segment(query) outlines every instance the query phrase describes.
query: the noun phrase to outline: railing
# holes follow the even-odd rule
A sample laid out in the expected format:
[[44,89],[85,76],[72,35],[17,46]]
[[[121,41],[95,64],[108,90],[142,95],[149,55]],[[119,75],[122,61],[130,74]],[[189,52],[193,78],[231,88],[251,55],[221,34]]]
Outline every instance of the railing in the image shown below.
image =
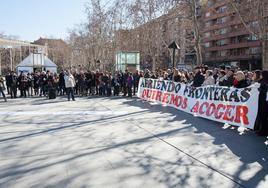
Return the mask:
[[243,35],[247,35],[250,34],[249,31],[248,32],[245,28],[244,30],[242,30],[234,32],[231,31],[226,33],[227,34],[213,35],[209,37],[203,39],[205,40],[202,41],[207,42],[208,42],[216,40],[226,39],[229,38]]
[[253,58],[256,59],[261,59],[261,54],[253,54],[251,55],[236,55],[238,56],[230,55],[223,56],[211,57],[205,57],[204,61],[205,60],[207,62],[211,62],[216,61],[214,62],[223,61],[230,61],[245,60],[249,60]]
[[219,51],[231,49],[242,48],[252,47],[256,47],[261,46],[261,42],[259,41],[253,41],[249,42],[244,42],[233,44],[229,44],[221,46],[215,46],[206,48],[206,51]]
[[224,28],[240,24],[242,23],[241,20],[237,19],[235,19],[235,20],[220,24],[216,24],[216,23],[210,26],[206,26],[203,31],[204,33],[206,32],[215,30]]

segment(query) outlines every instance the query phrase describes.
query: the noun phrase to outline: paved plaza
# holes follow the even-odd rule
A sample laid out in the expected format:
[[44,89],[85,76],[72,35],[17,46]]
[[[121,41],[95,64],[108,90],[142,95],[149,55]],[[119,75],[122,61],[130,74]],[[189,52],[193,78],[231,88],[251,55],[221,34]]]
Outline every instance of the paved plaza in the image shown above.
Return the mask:
[[135,98],[131,99],[119,97],[115,98],[79,98],[74,102],[69,102],[62,98],[54,100],[49,100],[42,98],[9,100],[8,103],[0,102],[0,188],[41,188],[45,187],[68,188],[106,187],[111,188],[129,188],[202,187],[224,187],[228,188],[243,187],[253,188],[258,187],[268,188],[268,148],[266,138],[256,136],[250,131],[242,132],[236,128],[193,116],[168,107],[163,107],[157,104],[146,102]]

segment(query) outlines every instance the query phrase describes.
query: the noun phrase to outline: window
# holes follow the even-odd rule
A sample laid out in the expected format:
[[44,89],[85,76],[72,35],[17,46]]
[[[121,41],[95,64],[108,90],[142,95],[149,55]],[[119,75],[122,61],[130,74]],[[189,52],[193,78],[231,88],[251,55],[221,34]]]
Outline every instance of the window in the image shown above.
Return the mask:
[[223,50],[225,51],[220,51],[219,55],[222,57],[227,56],[228,52],[227,50]]
[[208,27],[212,25],[212,22],[210,21],[205,23],[205,27]]
[[227,6],[224,6],[220,7],[217,11],[217,13],[222,13],[226,12],[227,8]]
[[223,17],[222,19],[223,23],[227,22],[228,21],[228,17]]
[[226,22],[227,22],[228,18],[226,17],[222,17],[224,18],[218,18],[217,20],[217,24],[222,24]]
[[255,48],[250,48],[249,51],[250,55],[260,54],[261,52],[261,48],[259,47],[253,47]]
[[254,21],[250,23],[250,27],[255,28],[259,26],[257,25],[259,25],[257,21]]
[[223,23],[221,18],[217,19],[217,24],[222,24]]
[[206,38],[210,37],[210,32],[206,32],[205,35]]
[[216,30],[215,31],[215,35],[222,35],[227,33],[227,28],[222,29]]
[[208,51],[206,54],[205,52],[205,57],[208,58],[212,57],[211,56],[211,55]]
[[217,43],[218,46],[221,46],[226,45],[226,40],[219,40]]
[[209,7],[213,6],[214,2],[211,0],[208,1],[208,5]]
[[250,41],[254,41],[258,40],[257,36],[252,34],[250,36],[249,34],[248,40]]
[[220,35],[225,34],[227,33],[227,28],[224,28],[219,30],[219,34],[222,34]]
[[203,45],[207,48],[211,47],[210,46],[210,43],[208,42],[207,42]]

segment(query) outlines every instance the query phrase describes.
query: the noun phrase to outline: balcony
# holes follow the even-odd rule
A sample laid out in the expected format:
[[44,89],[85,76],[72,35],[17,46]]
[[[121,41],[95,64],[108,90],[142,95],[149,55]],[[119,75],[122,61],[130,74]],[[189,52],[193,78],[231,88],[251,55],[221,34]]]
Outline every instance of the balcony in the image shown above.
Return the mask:
[[252,41],[250,42],[245,42],[233,44],[229,44],[221,46],[216,46],[210,47],[205,49],[205,51],[219,51],[231,49],[242,48],[253,47],[257,47],[261,46],[261,42],[259,41]]
[[214,14],[210,16],[205,18],[204,20],[205,22],[219,18],[226,17],[231,15],[235,12],[233,11],[226,11],[228,12],[218,13],[214,13]]
[[212,41],[225,39],[229,38],[243,35],[246,35],[251,34],[245,29],[240,31],[234,32],[227,32],[226,34],[218,35],[213,35],[209,37],[205,38],[204,38],[203,42],[210,42]]
[[222,56],[214,57],[208,57],[204,59],[206,63],[207,62],[217,62],[232,61],[248,60],[251,60],[254,56],[254,59],[261,59],[261,54],[257,54],[253,55],[246,55],[230,56],[231,55],[224,56],[220,57]]
[[219,1],[218,1],[214,3],[210,6],[209,7],[209,8],[214,9],[216,9],[217,8],[228,4],[229,0],[221,0]]
[[232,26],[237,25],[242,23],[240,19],[236,18],[238,19],[236,19],[232,21],[228,21],[222,24],[216,24],[216,23],[210,26],[205,27],[203,31],[204,32],[206,32],[220,29]]

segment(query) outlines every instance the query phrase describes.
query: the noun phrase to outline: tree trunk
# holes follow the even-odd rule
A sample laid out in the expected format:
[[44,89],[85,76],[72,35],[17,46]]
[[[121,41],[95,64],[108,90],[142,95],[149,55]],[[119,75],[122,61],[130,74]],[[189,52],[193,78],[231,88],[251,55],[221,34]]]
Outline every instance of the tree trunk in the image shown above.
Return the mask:
[[194,13],[193,17],[194,21],[193,19],[194,25],[195,43],[195,47],[197,59],[197,65],[201,65],[202,63],[202,55],[201,42],[201,38],[200,33],[199,24],[197,16],[198,12],[197,14],[197,4],[196,0],[194,0],[193,2],[192,9],[192,10]]
[[262,42],[262,69],[264,70],[268,70],[268,46],[267,48],[268,44],[268,41],[264,39]]

